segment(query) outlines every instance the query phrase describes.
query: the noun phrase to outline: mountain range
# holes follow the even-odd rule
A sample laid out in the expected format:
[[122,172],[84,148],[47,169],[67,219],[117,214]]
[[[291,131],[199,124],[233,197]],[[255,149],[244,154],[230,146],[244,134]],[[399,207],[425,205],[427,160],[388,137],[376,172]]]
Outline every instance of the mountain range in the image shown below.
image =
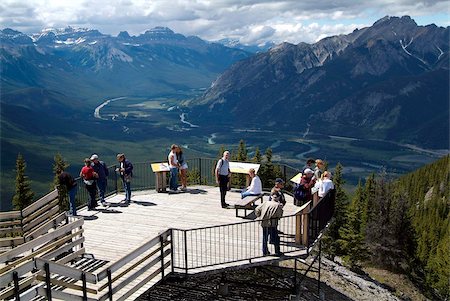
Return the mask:
[[236,63],[216,80],[203,96],[190,103],[196,105],[190,115],[201,123],[206,124],[212,120],[216,123],[246,125],[250,127],[276,127],[280,129],[298,129],[299,133],[315,133],[379,139],[415,144],[432,148],[449,148],[449,27],[444,28],[433,25],[419,26],[409,16],[399,17],[386,17],[376,22],[370,27],[354,30],[351,34],[329,37],[312,44],[301,43],[297,45],[284,43]]
[[[103,34],[97,30],[76,28],[46,29],[39,33],[28,35],[9,28],[0,30],[0,86],[1,186],[0,207],[10,200],[13,188],[15,159],[20,151],[29,165],[30,178],[40,185],[39,192],[47,192],[52,172],[50,163],[57,152],[74,162],[91,151],[103,152],[113,156],[119,147],[138,156],[165,152],[158,143],[171,145],[172,140],[187,141],[200,147],[200,138],[211,137],[222,128],[256,129],[288,131],[297,137],[315,134],[377,139],[414,144],[420,147],[447,149],[449,144],[449,27],[418,26],[410,17],[385,17],[369,27],[358,29],[349,34],[329,37],[312,44],[307,43],[253,46],[240,44],[232,40],[209,42],[194,36],[184,36],[164,27],[156,27],[134,37],[124,31],[116,36]],[[101,110],[134,111],[147,105],[131,98],[149,100],[158,108],[149,113],[153,118],[134,117],[124,114],[122,119],[106,120],[94,118],[94,109],[107,99],[127,97],[119,107],[110,106]],[[196,132],[174,131],[173,123],[180,123],[180,112],[185,113]],[[202,146],[197,155],[211,154],[216,151]],[[271,145],[272,133],[258,141]],[[164,105],[177,107],[176,111],[170,111]]]

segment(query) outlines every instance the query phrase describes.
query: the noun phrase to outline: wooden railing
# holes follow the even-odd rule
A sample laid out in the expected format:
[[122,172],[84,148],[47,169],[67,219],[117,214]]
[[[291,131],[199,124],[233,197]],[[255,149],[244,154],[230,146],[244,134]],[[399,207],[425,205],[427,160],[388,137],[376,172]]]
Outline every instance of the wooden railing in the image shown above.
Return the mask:
[[[85,252],[82,246],[83,239],[68,243],[64,249],[60,247],[56,253],[53,248],[64,242],[62,236],[73,238],[75,234],[79,234],[83,220],[79,219],[47,235],[34,240],[0,256],[0,261],[5,262],[22,254],[27,250],[41,244],[45,246],[20,259],[14,260],[2,269],[0,276],[0,287],[8,286],[0,292],[0,299],[15,297],[16,300],[29,300],[38,296],[42,296],[49,300],[53,298],[64,300],[112,300],[113,294],[116,300],[125,300],[150,281],[159,276],[163,279],[166,274],[166,270],[171,266],[172,246],[171,242],[172,230],[168,230],[139,247],[116,262],[97,273],[87,272],[82,269],[69,266],[64,264]],[[78,246],[78,251],[66,253],[67,248]],[[54,241],[51,248],[47,246],[49,241]],[[66,231],[76,231],[69,235]],[[66,243],[71,239],[67,238]]]
[[56,189],[22,210],[17,211],[3,212],[0,213],[0,248],[6,248],[1,251],[6,251],[10,248],[13,248],[46,233],[51,229],[55,227],[64,220],[64,216],[60,216],[57,220],[56,218],[59,214],[58,193]]
[[[84,241],[82,225],[83,225],[84,219],[78,219],[28,242],[22,244],[0,255],[0,289],[0,301],[13,296],[18,300],[19,294],[30,287],[40,273],[36,265],[36,258],[40,258],[43,260],[52,260],[56,263],[60,264],[64,264],[81,255],[85,252],[83,245]],[[64,213],[54,218],[54,220],[59,220]]]

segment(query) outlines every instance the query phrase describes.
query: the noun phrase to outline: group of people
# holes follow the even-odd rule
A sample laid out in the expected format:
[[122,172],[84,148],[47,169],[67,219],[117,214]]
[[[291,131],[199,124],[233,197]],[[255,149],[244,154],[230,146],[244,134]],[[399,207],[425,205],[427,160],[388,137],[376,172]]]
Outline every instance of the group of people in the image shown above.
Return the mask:
[[[284,188],[284,180],[280,178],[276,178],[274,187],[271,190],[268,201],[263,202],[255,208],[255,214],[261,221],[261,226],[263,230],[262,250],[264,256],[270,255],[268,247],[269,240],[274,246],[276,256],[281,256],[280,247],[280,241],[278,227],[278,222],[283,214],[283,208],[286,202],[282,189]],[[325,196],[329,190],[334,189],[334,185],[331,179],[331,172],[325,170],[325,163],[320,159],[308,159],[306,164],[302,170],[302,175],[299,182],[294,188],[294,204],[300,206],[312,199],[312,195],[317,191],[319,198]],[[221,159],[218,160],[215,170],[216,183],[219,185],[221,202],[222,208],[228,208],[229,206],[224,199],[229,188],[229,184],[231,175],[229,164],[230,152],[225,150]],[[256,174],[255,169],[251,168],[248,172],[251,181],[250,185],[241,191],[241,198],[258,195],[262,193],[262,184],[260,178]]]
[[[84,165],[79,174],[84,184],[89,196],[87,205],[89,210],[93,210],[98,206],[97,199],[97,192],[102,206],[107,206],[105,199],[105,195],[107,187],[107,179],[109,175],[109,171],[104,161],[99,160],[99,156],[96,154],[92,154],[90,158],[84,158]],[[125,200],[126,204],[129,204],[131,200],[131,179],[133,175],[133,164],[127,159],[123,153],[116,154],[119,165],[116,170],[120,175],[125,193]],[[73,177],[67,172],[61,169],[57,170],[59,185],[65,187],[69,197],[69,206],[70,214],[74,216],[77,215],[75,198],[77,190],[77,184]]]
[[181,182],[182,186],[181,187],[182,192],[187,190],[187,172],[188,166],[183,154],[182,148],[175,144],[171,144],[171,150],[168,155],[168,161],[170,170],[170,174],[169,187],[170,191],[174,192],[178,190],[178,174],[180,174]]
[[334,185],[331,179],[331,172],[325,170],[325,166],[324,162],[320,159],[308,159],[305,165],[302,170],[302,175],[299,182],[295,184],[294,191],[294,205],[300,206],[312,199],[312,195],[317,192],[319,198],[324,197],[330,189],[334,189]]

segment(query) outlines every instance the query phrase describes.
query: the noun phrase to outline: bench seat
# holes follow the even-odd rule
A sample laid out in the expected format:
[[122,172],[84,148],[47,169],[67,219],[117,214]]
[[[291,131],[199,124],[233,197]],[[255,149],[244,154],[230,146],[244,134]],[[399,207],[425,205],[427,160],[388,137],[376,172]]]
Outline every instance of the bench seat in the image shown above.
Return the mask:
[[[244,198],[235,203],[236,217],[248,218],[247,211],[248,210],[253,210],[257,207],[256,206],[255,202],[260,199],[262,204],[263,200],[263,196],[267,194],[263,193],[260,193],[262,194],[251,196],[246,197]],[[239,212],[240,208],[244,210],[244,216],[239,216]]]

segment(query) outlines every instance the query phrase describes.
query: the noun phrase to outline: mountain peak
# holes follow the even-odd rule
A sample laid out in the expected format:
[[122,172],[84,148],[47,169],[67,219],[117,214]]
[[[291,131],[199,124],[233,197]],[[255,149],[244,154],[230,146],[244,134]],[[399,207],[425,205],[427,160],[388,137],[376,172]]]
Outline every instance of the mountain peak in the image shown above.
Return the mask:
[[417,26],[417,23],[409,16],[406,15],[401,17],[390,16],[386,16],[380,19],[373,24],[374,27],[378,26],[391,25],[412,25]]
[[170,28],[166,27],[162,27],[158,26],[159,27],[155,27],[145,32],[145,34],[174,34],[174,33]]

